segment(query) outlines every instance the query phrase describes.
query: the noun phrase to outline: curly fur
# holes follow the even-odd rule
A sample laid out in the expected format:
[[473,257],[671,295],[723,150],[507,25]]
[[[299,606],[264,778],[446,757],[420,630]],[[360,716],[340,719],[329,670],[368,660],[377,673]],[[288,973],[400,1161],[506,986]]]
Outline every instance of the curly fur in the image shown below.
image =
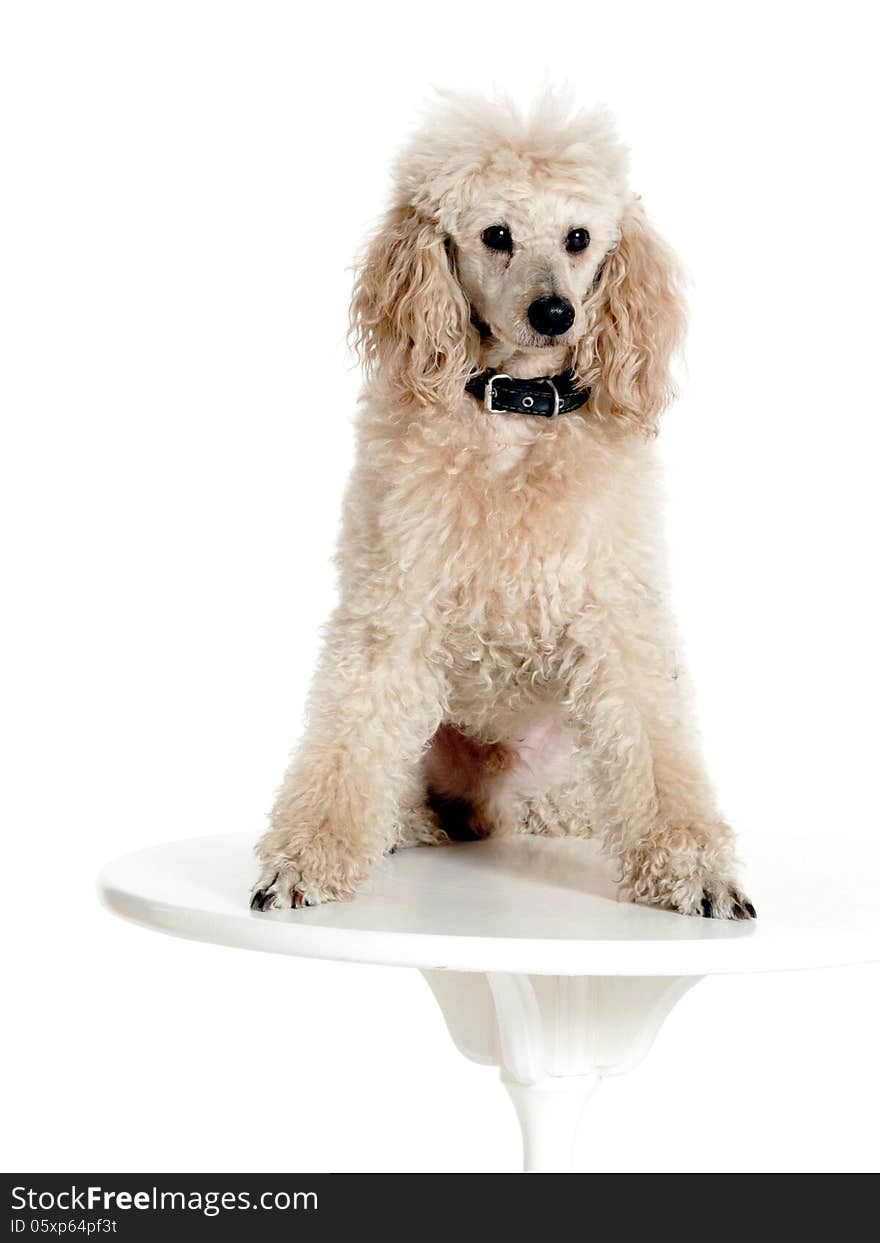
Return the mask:
[[[261,909],[350,897],[382,854],[396,845],[448,841],[447,831],[600,834],[628,897],[688,913],[743,918],[754,913],[733,880],[732,836],[717,810],[697,746],[684,674],[665,604],[653,436],[672,391],[669,366],[685,324],[679,269],[626,184],[626,156],[604,112],[570,113],[561,99],[549,95],[524,119],[506,104],[448,96],[416,136],[397,164],[391,208],[365,253],[352,298],[353,333],[365,359],[367,382],[359,417],[357,461],[347,494],[339,553],[340,596],[311,693],[306,733],[292,761],[258,850],[262,868],[253,901]],[[552,420],[488,413],[463,390],[470,372],[490,366],[527,378],[573,368],[593,393],[581,411]],[[549,291],[568,297],[575,309],[575,323],[558,339],[538,339],[525,314],[531,299]],[[484,227],[506,222],[517,242],[508,255],[490,252],[480,241]],[[563,241],[573,227],[589,227],[592,242],[583,255],[568,254]]]
[[633,201],[628,207],[621,223],[620,239],[607,258],[589,308],[590,326],[574,350],[573,364],[580,381],[606,397],[608,414],[656,433],[658,417],[674,395],[669,371],[670,361],[684,335],[685,319],[680,290],[680,274],[675,257],[649,224],[640,203]]

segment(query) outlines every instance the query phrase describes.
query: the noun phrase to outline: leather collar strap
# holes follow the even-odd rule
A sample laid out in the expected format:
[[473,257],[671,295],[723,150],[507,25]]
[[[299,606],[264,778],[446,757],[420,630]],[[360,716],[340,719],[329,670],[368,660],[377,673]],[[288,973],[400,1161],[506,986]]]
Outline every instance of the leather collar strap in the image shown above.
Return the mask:
[[574,377],[571,371],[552,376],[527,379],[516,379],[490,369],[471,377],[466,384],[466,391],[483,402],[485,409],[491,413],[515,413],[550,417],[578,409],[588,401],[591,391],[589,387],[581,389],[575,387]]

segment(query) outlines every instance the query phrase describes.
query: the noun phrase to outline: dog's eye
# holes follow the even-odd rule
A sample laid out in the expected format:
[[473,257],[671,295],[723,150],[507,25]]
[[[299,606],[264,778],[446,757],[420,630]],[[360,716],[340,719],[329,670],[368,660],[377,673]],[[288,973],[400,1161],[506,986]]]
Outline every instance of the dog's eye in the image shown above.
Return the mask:
[[566,249],[569,253],[578,253],[583,251],[589,246],[590,240],[590,235],[588,230],[584,228],[577,228],[570,231],[567,236],[565,245]]
[[487,227],[481,234],[481,239],[484,245],[490,250],[510,253],[513,248],[513,240],[509,229],[504,224]]

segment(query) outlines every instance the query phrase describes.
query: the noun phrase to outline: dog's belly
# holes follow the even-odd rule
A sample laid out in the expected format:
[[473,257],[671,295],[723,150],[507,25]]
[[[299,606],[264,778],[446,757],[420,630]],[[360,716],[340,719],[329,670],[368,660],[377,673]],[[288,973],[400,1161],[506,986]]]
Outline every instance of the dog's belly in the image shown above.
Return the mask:
[[424,759],[424,781],[427,797],[449,835],[463,837],[515,830],[523,800],[536,797],[566,782],[575,745],[563,715],[567,666],[573,649],[565,631],[582,607],[582,583],[575,594],[563,591],[559,576],[527,578],[523,574],[502,592],[483,581],[472,607],[450,612],[443,640],[443,676],[447,691],[445,722],[434,737]]
[[500,741],[480,742],[452,724],[442,725],[432,740],[423,760],[423,782],[426,796],[448,834],[457,839],[485,836],[497,830],[516,830],[520,801],[551,791],[565,780],[573,750],[573,741],[558,712],[546,710],[521,724]]

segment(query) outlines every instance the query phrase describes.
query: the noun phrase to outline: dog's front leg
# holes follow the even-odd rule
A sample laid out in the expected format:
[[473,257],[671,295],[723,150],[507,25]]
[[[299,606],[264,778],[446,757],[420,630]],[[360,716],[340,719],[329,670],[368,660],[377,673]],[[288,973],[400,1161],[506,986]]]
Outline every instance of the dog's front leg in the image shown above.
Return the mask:
[[425,651],[406,635],[376,636],[367,622],[340,612],[331,624],[321,662],[311,691],[308,730],[285,776],[271,816],[271,826],[257,847],[262,873],[253,891],[252,904],[256,909],[298,907],[351,897],[376,861],[396,839],[398,811],[412,795],[411,785],[417,779],[419,758],[442,716],[442,684]]
[[616,862],[624,895],[634,900],[691,914],[738,919],[753,918],[755,911],[736,883],[732,832],[720,816],[698,752],[681,669],[677,668],[653,630],[647,635],[621,633],[619,629],[592,625],[582,637],[572,667],[568,698],[571,717],[583,749],[589,756],[603,846]]

